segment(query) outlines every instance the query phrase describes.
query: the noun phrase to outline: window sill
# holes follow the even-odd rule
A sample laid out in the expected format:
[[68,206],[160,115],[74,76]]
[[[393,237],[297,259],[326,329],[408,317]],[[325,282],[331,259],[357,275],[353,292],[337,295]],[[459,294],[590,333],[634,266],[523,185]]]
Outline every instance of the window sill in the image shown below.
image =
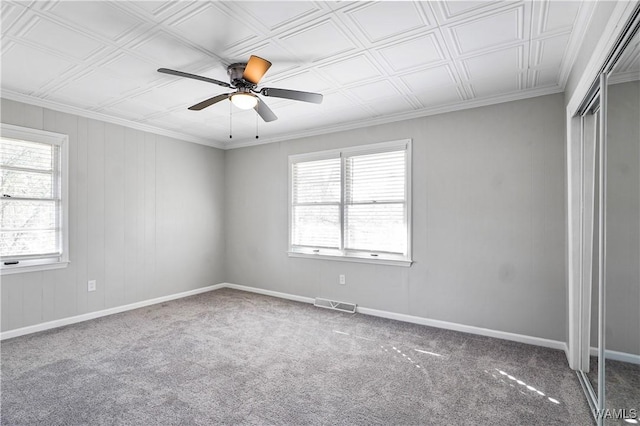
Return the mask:
[[410,267],[414,261],[408,260],[392,259],[380,257],[375,258],[369,257],[350,255],[340,255],[312,253],[294,252],[289,251],[288,254],[289,257],[300,258],[316,259],[337,261],[348,262],[365,263],[382,265],[406,267]]
[[66,268],[70,262],[66,261],[35,262],[31,261],[33,262],[26,264],[8,265],[0,264],[0,275],[6,275],[22,273],[34,272],[47,270],[60,269]]

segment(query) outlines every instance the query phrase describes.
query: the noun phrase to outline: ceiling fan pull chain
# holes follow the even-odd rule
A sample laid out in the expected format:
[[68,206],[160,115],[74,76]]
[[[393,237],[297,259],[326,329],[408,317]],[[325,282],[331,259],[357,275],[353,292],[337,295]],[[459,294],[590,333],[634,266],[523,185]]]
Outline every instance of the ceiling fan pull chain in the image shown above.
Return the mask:
[[232,139],[232,105],[231,103],[229,104],[230,108],[229,117],[230,117],[229,124],[229,138]]
[[258,139],[259,139],[259,126],[258,115],[256,112],[255,116],[256,120],[256,134],[255,138]]

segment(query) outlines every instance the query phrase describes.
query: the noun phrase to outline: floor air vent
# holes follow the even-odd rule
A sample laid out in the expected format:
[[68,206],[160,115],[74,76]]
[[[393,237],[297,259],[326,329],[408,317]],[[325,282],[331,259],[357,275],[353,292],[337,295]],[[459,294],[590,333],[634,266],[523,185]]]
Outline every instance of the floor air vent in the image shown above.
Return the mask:
[[321,298],[315,298],[314,306],[324,308],[337,310],[350,313],[355,313],[357,304],[335,301]]

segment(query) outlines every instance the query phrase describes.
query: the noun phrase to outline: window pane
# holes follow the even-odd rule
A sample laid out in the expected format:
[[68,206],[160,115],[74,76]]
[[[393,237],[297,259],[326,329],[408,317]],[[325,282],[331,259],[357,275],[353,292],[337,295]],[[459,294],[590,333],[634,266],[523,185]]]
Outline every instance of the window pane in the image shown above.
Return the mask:
[[[65,136],[42,131],[34,131],[16,126],[2,125],[3,135],[0,139],[0,232],[0,255],[4,258],[19,260],[25,259],[50,258],[61,255],[64,246],[63,235],[65,230],[61,229],[62,208],[65,204],[61,197],[64,193],[62,175],[66,160],[63,149],[66,140]],[[30,141],[31,137],[39,141]]]
[[346,161],[346,202],[397,201],[404,201],[405,195],[405,151],[390,152],[348,157]]
[[347,206],[345,214],[345,248],[354,250],[375,251],[398,253],[404,253],[407,246],[407,234],[405,224],[405,212],[404,204],[364,204]]
[[340,158],[331,159],[298,163],[294,163],[292,171],[293,201],[294,204],[307,203],[315,203],[336,202],[340,202]]
[[8,231],[1,231],[0,256],[11,256],[32,255],[58,253],[56,238],[56,230],[50,230],[46,231],[16,231],[12,232]]
[[53,170],[53,154],[55,147],[49,144],[2,138],[0,141],[0,165],[7,166],[49,171]]
[[292,217],[293,224],[292,229],[292,244],[296,246],[325,247],[323,248],[339,248],[340,234],[340,230],[339,205],[319,205],[317,206],[294,206]]
[[39,198],[53,198],[53,177],[51,173],[37,173],[23,171],[9,170],[2,169],[1,174],[0,188],[2,195],[6,194],[12,197]]
[[0,220],[2,231],[28,230],[43,229],[54,229],[56,226],[56,202],[43,200],[31,201],[4,199],[0,199]]

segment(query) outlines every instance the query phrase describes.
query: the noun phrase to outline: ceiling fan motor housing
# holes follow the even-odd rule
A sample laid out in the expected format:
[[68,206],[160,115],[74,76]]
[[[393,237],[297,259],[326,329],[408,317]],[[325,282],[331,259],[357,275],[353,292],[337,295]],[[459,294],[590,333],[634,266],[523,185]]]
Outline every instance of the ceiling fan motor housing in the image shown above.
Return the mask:
[[244,80],[243,76],[247,63],[235,63],[227,66],[227,73],[230,79],[230,83],[234,86],[238,88],[251,88],[256,86],[251,83]]

